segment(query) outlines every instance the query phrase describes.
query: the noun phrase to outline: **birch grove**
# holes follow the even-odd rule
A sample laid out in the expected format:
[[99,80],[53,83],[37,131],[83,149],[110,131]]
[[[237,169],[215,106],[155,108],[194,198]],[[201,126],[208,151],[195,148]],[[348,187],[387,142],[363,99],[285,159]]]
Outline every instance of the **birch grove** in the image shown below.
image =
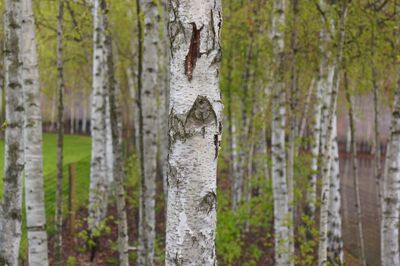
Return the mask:
[[127,0],[53,1],[5,0],[0,7],[5,19],[0,24],[2,55],[0,63],[0,121],[0,162],[5,167],[0,182],[0,266],[35,265],[218,265],[400,265],[399,231],[400,213],[398,114],[400,109],[399,56],[399,6],[396,1],[202,0]]

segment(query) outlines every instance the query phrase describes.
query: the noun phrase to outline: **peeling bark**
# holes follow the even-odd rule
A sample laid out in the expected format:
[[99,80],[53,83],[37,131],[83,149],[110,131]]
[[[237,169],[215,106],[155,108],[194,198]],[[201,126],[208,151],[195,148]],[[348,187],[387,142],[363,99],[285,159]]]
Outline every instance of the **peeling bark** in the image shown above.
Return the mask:
[[[219,87],[219,74],[221,14],[221,2],[217,0],[213,1],[201,0],[173,0],[171,8],[169,30],[170,36],[172,57],[171,61],[169,129],[170,144],[169,148],[168,197],[166,246],[166,265],[216,265],[215,243],[216,225],[216,188],[217,158],[221,134],[222,116],[222,106]],[[185,67],[186,56],[190,48],[190,41],[184,36],[189,36],[193,30],[193,23],[197,29],[202,28],[199,37],[200,56],[196,62],[196,68],[190,80],[186,74]]]

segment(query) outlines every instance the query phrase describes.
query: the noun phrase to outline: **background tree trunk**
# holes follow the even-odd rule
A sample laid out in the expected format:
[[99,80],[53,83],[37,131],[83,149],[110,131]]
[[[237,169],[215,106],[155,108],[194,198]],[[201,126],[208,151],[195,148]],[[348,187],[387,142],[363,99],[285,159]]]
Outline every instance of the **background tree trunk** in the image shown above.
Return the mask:
[[400,202],[399,198],[400,184],[400,77],[400,68],[398,71],[398,82],[395,94],[394,108],[392,115],[391,134],[388,146],[389,151],[386,165],[388,166],[384,177],[383,196],[382,220],[381,227],[381,238],[382,236],[381,255],[382,265],[400,265],[399,240],[398,242],[399,232],[399,210]]
[[105,40],[104,19],[100,5],[100,0],[94,0],[92,9],[93,19],[93,78],[93,82],[91,126],[92,144],[90,178],[89,211],[89,216],[88,225],[90,231],[98,227],[100,222],[106,216],[107,198],[107,192],[106,159],[105,155],[106,135],[106,126],[105,122],[106,102],[105,94],[106,87],[105,83],[106,81],[106,59],[104,47],[105,47]]
[[283,29],[285,26],[285,0],[276,0],[273,2],[272,31],[271,37],[274,49],[273,50],[274,78],[272,90],[272,137],[271,141],[272,163],[272,177],[274,208],[274,225],[275,247],[275,263],[278,265],[293,265],[294,254],[293,237],[293,224],[288,194],[289,190],[287,181],[286,168],[285,136],[286,114],[285,99],[286,97],[284,85],[284,34]]
[[172,1],[169,28],[172,56],[171,60],[169,129],[170,147],[169,157],[167,222],[166,245],[166,265],[216,265],[215,243],[216,223],[216,185],[217,163],[222,126],[222,105],[219,88],[220,36],[222,17],[221,1],[187,0]]
[[154,264],[155,219],[155,205],[157,165],[157,95],[160,89],[158,72],[159,70],[159,62],[160,58],[158,54],[160,39],[159,30],[160,16],[158,8],[152,0],[140,0],[140,6],[144,19],[143,58],[143,69],[141,94],[142,126],[141,130],[142,136],[142,150],[143,154],[141,162],[143,171],[141,175],[140,213],[139,222],[139,242],[138,265],[144,265],[148,266]]
[[22,182],[24,166],[23,124],[24,118],[24,104],[21,73],[19,41],[21,24],[20,19],[21,6],[19,1],[5,0],[4,26],[5,50],[9,52],[4,54],[5,79],[6,119],[7,126],[5,130],[5,157],[4,161],[3,198],[0,207],[0,265],[18,265],[18,260],[21,236],[22,210]]
[[124,183],[125,179],[125,175],[123,155],[122,144],[122,131],[121,110],[118,97],[120,96],[115,78],[112,42],[112,38],[108,28],[108,21],[106,17],[104,17],[105,21],[105,28],[107,33],[106,38],[106,49],[108,88],[108,99],[110,115],[109,118],[111,134],[112,148],[113,155],[112,160],[113,179],[115,182],[115,192],[117,208],[118,237],[119,266],[129,266],[128,241],[128,230],[126,208]]
[[62,202],[63,194],[62,196],[63,186],[62,182],[63,178],[63,160],[64,126],[64,94],[65,86],[64,82],[63,63],[63,27],[64,5],[64,0],[58,0],[58,14],[57,37],[57,59],[58,81],[58,101],[57,130],[58,134],[57,139],[57,179],[56,202],[55,222],[56,224],[55,249],[55,263],[60,266],[63,264],[62,257],[62,226],[63,222],[62,211]]
[[42,131],[41,102],[40,97],[39,74],[37,61],[35,28],[35,24],[31,0],[21,0],[21,45],[22,73],[25,109],[24,138],[25,166],[25,199],[28,239],[28,251],[29,265],[33,266],[38,265],[44,266],[48,264],[48,252],[46,222],[44,199],[43,180]]

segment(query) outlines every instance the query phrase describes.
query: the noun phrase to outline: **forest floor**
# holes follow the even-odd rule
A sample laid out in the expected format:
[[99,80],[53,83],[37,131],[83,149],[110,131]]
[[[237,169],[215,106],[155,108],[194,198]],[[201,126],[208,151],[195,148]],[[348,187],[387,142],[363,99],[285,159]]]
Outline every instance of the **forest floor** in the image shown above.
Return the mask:
[[[77,175],[76,195],[79,209],[77,213],[75,229],[75,234],[71,235],[70,226],[66,219],[63,226],[63,250],[64,266],[79,266],[94,265],[99,266],[118,265],[116,209],[114,201],[109,204],[107,221],[101,236],[97,241],[97,245],[93,250],[87,246],[87,229],[86,225],[89,184],[90,158],[91,145],[90,136],[66,135],[64,148],[63,213],[67,214],[68,198],[68,164],[76,163]],[[56,182],[57,138],[55,134],[44,134],[43,148],[44,160],[45,195],[46,211],[49,239],[50,265],[53,265],[54,229],[55,198]],[[273,243],[273,239],[267,236],[272,233],[256,228],[241,236],[242,247],[240,258],[233,261],[228,265],[237,266],[247,265],[264,266],[273,265],[273,252],[272,245],[267,243]],[[133,158],[127,162],[128,172],[127,180],[129,189],[127,195],[128,208],[127,209],[129,229],[129,239],[134,240],[130,245],[135,246],[137,237],[138,211],[138,169],[136,160]],[[165,231],[164,202],[161,181],[157,185],[156,228],[158,237],[155,244],[156,265],[164,265],[164,251]],[[26,265],[27,249],[26,230],[23,230],[21,249],[21,265]],[[349,253],[345,251],[346,265],[353,266],[359,265],[358,261]],[[0,140],[0,170],[3,166],[4,143]],[[131,265],[135,265],[137,253],[133,250],[130,255]],[[228,190],[229,186],[223,181],[219,185],[222,190]],[[254,249],[258,250],[258,258],[254,259]],[[2,188],[2,171],[0,171],[0,188]],[[225,265],[221,260],[219,265]],[[0,199],[2,190],[0,189]]]

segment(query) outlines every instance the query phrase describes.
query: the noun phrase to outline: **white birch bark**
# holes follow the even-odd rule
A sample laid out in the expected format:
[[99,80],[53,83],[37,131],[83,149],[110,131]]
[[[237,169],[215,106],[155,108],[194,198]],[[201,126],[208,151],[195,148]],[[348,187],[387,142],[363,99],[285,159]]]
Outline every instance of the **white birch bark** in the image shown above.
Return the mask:
[[160,101],[159,110],[159,134],[160,152],[159,150],[160,158],[160,163],[164,194],[165,202],[167,201],[167,192],[168,188],[167,179],[168,164],[167,166],[168,152],[168,121],[169,99],[169,61],[170,57],[169,53],[170,49],[169,48],[168,31],[167,27],[169,15],[168,10],[168,0],[161,0],[162,8],[162,14],[160,23],[160,27],[162,28],[161,40],[159,44],[159,54],[160,58],[159,62],[160,70],[159,80],[160,86],[159,103]]
[[27,222],[28,242],[28,251],[29,265],[33,266],[38,265],[48,265],[48,249],[47,242],[46,221],[44,200],[43,179],[42,133],[42,120],[41,113],[39,77],[36,49],[35,27],[34,18],[31,0],[21,0],[21,43],[22,73],[25,109],[24,135],[25,169],[25,201]]
[[[112,45],[112,37],[108,30],[108,18],[104,15],[106,35],[106,44],[107,75],[108,97],[107,99],[109,107],[109,117],[111,141],[113,155],[112,158],[112,168],[115,185],[115,193],[117,208],[118,238],[119,266],[129,266],[129,261],[128,230],[127,219],[124,184],[125,177],[123,157],[122,146],[122,123],[121,118],[122,116],[119,98],[120,92],[115,79],[113,54]],[[105,2],[103,8],[106,9]]]
[[293,265],[294,254],[293,239],[293,224],[288,193],[288,188],[286,172],[285,132],[286,118],[284,74],[283,58],[284,56],[284,38],[285,16],[285,0],[275,0],[273,3],[272,32],[271,36],[274,49],[273,50],[274,76],[272,91],[272,137],[271,141],[272,161],[272,177],[274,208],[274,226],[275,248],[275,263],[278,265]]
[[216,229],[216,186],[217,162],[222,126],[222,106],[219,87],[219,65],[221,53],[220,42],[220,34],[222,19],[221,0],[180,0],[172,2],[171,8],[169,30],[172,56],[171,60],[169,130],[170,145],[168,183],[168,197],[166,247],[166,265],[216,265],[215,241]]
[[[400,265],[399,240],[398,242],[399,232],[399,213],[400,201],[399,197],[400,189],[400,78],[399,80],[395,94],[394,107],[392,115],[391,133],[388,145],[389,152],[386,165],[384,180],[383,201],[381,231],[381,258],[383,266],[391,266]],[[398,77],[400,77],[400,70],[398,70]]]
[[[319,158],[321,150],[320,148],[321,128],[322,104],[323,91],[322,84],[321,74],[319,74],[318,82],[315,87],[315,102],[313,110],[313,130],[312,134],[313,140],[311,147],[311,152],[312,156],[311,163],[311,170],[312,172],[309,178],[309,187],[307,191],[306,197],[307,201],[307,207],[306,212],[310,217],[314,217],[315,213],[317,196],[317,182],[319,162]],[[322,64],[319,68],[321,69]]]
[[[112,128],[110,117],[110,108],[109,95],[109,91],[107,91],[106,94],[106,98],[105,102],[106,106],[105,108],[106,112],[105,116],[106,130],[105,154],[106,163],[106,169],[107,181],[109,189],[110,189],[112,185],[114,180],[113,169],[114,161],[114,157],[112,139]],[[107,81],[108,84],[111,81]],[[111,70],[106,69],[109,71]]]
[[3,198],[0,207],[0,264],[5,265],[14,266],[18,265],[18,260],[21,236],[22,202],[22,182],[24,165],[23,150],[23,135],[24,105],[20,64],[20,51],[19,47],[20,27],[20,16],[21,6],[19,1],[5,0],[4,25],[4,35],[5,51],[4,56],[5,78],[6,120],[7,126],[5,130],[5,150],[3,188]]
[[105,38],[103,17],[100,5],[100,0],[95,0],[92,2],[93,28],[93,65],[92,96],[91,132],[92,138],[91,164],[90,175],[89,213],[88,225],[90,230],[97,228],[100,222],[106,216],[107,197],[108,187],[107,189],[106,162],[105,152],[106,134],[105,116],[106,106],[105,90],[106,76],[106,61],[104,49]]
[[347,2],[341,2],[340,7],[339,30],[337,36],[338,43],[335,57],[333,60],[332,81],[327,90],[329,93],[329,102],[326,123],[327,127],[325,140],[323,144],[322,163],[322,178],[321,197],[319,242],[318,257],[318,266],[327,265],[328,264],[328,237],[329,201],[331,190],[330,188],[331,184],[331,173],[333,140],[334,140],[333,124],[336,114],[337,98],[339,87],[339,72],[341,69],[345,32],[345,20],[347,12]]
[[149,266],[154,264],[155,219],[155,207],[157,156],[157,119],[158,115],[157,108],[157,95],[160,89],[159,78],[158,74],[159,68],[159,59],[158,52],[160,40],[159,31],[159,24],[160,16],[158,8],[152,0],[140,0],[140,6],[144,19],[143,30],[144,28],[143,49],[143,61],[142,88],[140,93],[142,116],[142,126],[141,130],[142,138],[142,158],[141,189],[139,219],[139,250],[137,264]]
[[339,154],[337,136],[337,117],[338,116],[334,115],[333,122],[333,127],[332,131],[333,137],[332,157],[330,179],[329,209],[330,218],[328,222],[328,254],[329,260],[332,265],[343,265],[343,251],[342,228],[341,205],[341,187],[339,165]]

